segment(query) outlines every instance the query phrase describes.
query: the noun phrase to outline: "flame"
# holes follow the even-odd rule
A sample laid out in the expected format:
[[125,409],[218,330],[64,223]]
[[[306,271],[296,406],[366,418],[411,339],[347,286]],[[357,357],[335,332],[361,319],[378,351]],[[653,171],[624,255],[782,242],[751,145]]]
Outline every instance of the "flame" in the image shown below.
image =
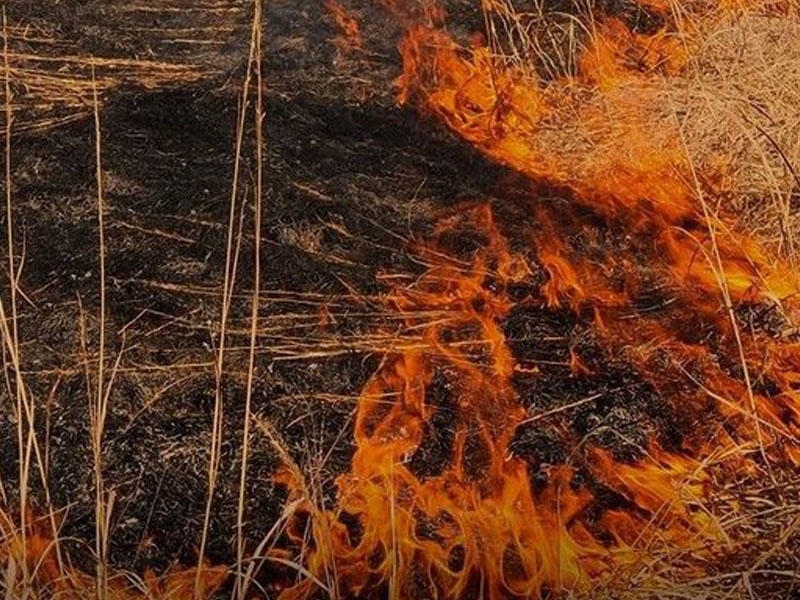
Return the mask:
[[330,16],[332,17],[338,32],[336,39],[337,44],[348,49],[363,49],[363,41],[358,20],[347,12],[338,0],[325,0],[324,5]]
[[[486,598],[537,597],[545,589],[557,591],[582,588],[608,571],[608,564],[630,564],[639,553],[638,542],[622,530],[642,531],[654,515],[670,520],[669,533],[678,539],[693,540],[718,535],[706,518],[691,511],[681,497],[688,493],[702,499],[705,478],[695,460],[651,449],[651,457],[633,465],[619,465],[609,455],[598,452],[590,467],[599,480],[628,498],[639,513],[627,516],[624,527],[610,512],[601,523],[591,521],[588,510],[595,502],[587,488],[572,486],[575,468],[565,464],[551,469],[548,485],[538,492],[532,488],[525,462],[509,453],[509,442],[526,415],[519,403],[512,379],[521,367],[513,357],[500,325],[515,305],[507,292],[513,285],[530,280],[532,273],[524,257],[511,251],[487,205],[469,208],[439,223],[435,237],[466,228],[482,233],[487,241],[468,265],[444,252],[436,241],[420,249],[420,256],[431,269],[412,286],[393,291],[386,300],[410,318],[407,327],[423,331],[424,347],[391,354],[363,391],[358,404],[355,427],[356,448],[350,472],[338,479],[338,510],[323,515],[324,524],[315,523],[315,531],[329,531],[325,537],[316,534],[307,567],[320,580],[333,571],[341,595],[359,594],[365,586],[387,586],[397,598],[409,597],[408,585],[421,585],[450,599],[478,589]],[[409,458],[419,450],[434,412],[452,409],[455,432],[446,467],[441,473],[423,478],[409,466]],[[453,392],[451,409],[432,390],[433,378],[444,375]],[[314,580],[308,580],[284,592],[283,598],[304,598],[311,592]],[[344,513],[356,519],[364,530],[354,538],[339,518]],[[611,549],[597,540],[597,527],[620,542]],[[431,312],[447,314],[445,320],[426,321]],[[661,528],[649,537],[664,536]]]
[[[360,395],[356,414],[355,451],[350,472],[339,478],[336,510],[314,512],[314,532],[306,563],[312,577],[284,591],[282,599],[307,598],[318,581],[327,581],[344,598],[380,588],[396,598],[427,596],[457,599],[472,594],[492,599],[549,597],[552,592],[588,590],[665,551],[679,550],[697,559],[686,571],[735,547],[708,507],[716,483],[734,470],[756,470],[800,460],[800,346],[795,332],[800,284],[793,268],[748,233],[722,202],[732,186],[724,166],[693,163],[685,147],[679,119],[667,130],[654,129],[650,112],[659,82],[690,68],[703,31],[741,11],[777,9],[752,1],[701,3],[678,22],[668,1],[644,0],[639,3],[662,16],[664,27],[651,34],[636,33],[611,17],[599,23],[577,62],[575,75],[547,79],[513,61],[503,62],[489,46],[462,47],[438,24],[444,13],[414,20],[399,46],[404,69],[397,81],[399,103],[411,103],[437,118],[490,159],[513,169],[531,183],[531,197],[520,201],[530,213],[527,243],[536,257],[514,251],[489,205],[477,205],[440,220],[432,239],[417,250],[429,270],[413,284],[390,291],[386,303],[410,317],[405,326],[422,335],[424,345],[388,352],[383,364]],[[532,485],[524,461],[508,450],[516,430],[527,420],[514,387],[514,375],[528,368],[515,360],[501,326],[519,301],[509,291],[518,284],[531,284],[537,269],[548,274],[533,301],[550,310],[567,306],[577,319],[589,321],[608,354],[624,357],[670,409],[699,424],[668,450],[663,440],[652,439],[638,461],[622,461],[600,448],[587,451],[582,469],[625,501],[620,508],[605,506],[585,487],[571,485],[577,470],[569,463],[553,468],[543,489]],[[453,431],[446,465],[434,475],[417,474],[409,462],[424,442],[437,411],[451,411]],[[484,242],[466,259],[447,252],[446,233],[479,232]],[[775,327],[753,326],[743,335],[743,313],[771,314]],[[572,349],[569,364],[572,375],[592,371]],[[541,189],[554,190],[562,203],[540,199]],[[443,377],[453,398],[447,400],[435,383]],[[355,533],[340,519],[344,514],[361,526]],[[483,2],[485,11],[502,10],[500,2]],[[564,131],[575,132],[574,146],[566,146]],[[641,301],[652,296],[655,308],[640,308]],[[750,459],[760,451],[762,465]]]
[[[0,564],[4,564],[6,597],[25,597],[30,595],[30,585],[39,592],[46,591],[47,596],[67,600],[82,600],[88,597],[94,597],[98,583],[96,579],[77,569],[61,562],[56,552],[56,541],[46,532],[51,528],[44,524],[44,519],[35,519],[29,515],[29,522],[26,527],[26,536],[17,530],[3,530],[3,537],[0,546]],[[205,562],[198,577],[197,568],[172,567],[162,576],[158,576],[151,570],[146,571],[143,578],[138,584],[123,574],[109,573],[106,597],[112,600],[183,600],[189,598],[200,600],[212,597],[229,578],[229,570],[224,567],[213,567]],[[26,572],[32,581],[22,580]],[[10,521],[4,518],[3,523],[10,526]]]

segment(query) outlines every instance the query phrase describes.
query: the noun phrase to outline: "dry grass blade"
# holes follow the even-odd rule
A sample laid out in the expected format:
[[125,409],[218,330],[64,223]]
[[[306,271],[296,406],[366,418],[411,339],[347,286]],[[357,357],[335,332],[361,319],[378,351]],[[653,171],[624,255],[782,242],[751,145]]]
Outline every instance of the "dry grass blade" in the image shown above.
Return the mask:
[[238,503],[237,510],[237,573],[235,591],[237,600],[245,600],[246,586],[244,566],[245,540],[245,502],[250,446],[250,430],[258,338],[261,280],[261,257],[262,249],[261,236],[262,228],[264,153],[264,112],[262,58],[262,34],[264,25],[262,21],[262,0],[254,0],[252,54],[255,58],[253,69],[256,73],[256,98],[254,116],[256,164],[256,180],[254,188],[253,247],[253,277],[254,285],[251,305],[247,377],[245,397],[244,418],[242,430],[242,445]]

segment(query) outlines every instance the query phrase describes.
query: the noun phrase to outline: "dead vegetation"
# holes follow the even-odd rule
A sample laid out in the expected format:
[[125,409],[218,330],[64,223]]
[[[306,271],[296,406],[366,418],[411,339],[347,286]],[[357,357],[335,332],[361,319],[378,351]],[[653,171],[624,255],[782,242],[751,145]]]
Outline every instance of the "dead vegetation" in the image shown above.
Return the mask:
[[[588,315],[550,304],[525,304],[561,272],[532,241],[563,227],[557,209],[529,235],[530,207],[571,209],[575,201],[565,189],[551,189],[530,202],[526,180],[492,165],[411,114],[382,105],[394,60],[368,48],[386,30],[370,22],[375,2],[326,2],[315,8],[256,1],[246,11],[228,1],[99,6],[96,15],[126,15],[106,29],[136,41],[114,50],[102,32],[88,45],[44,16],[13,11],[4,29],[7,266],[0,311],[6,380],[4,443],[0,476],[0,591],[5,598],[195,599],[215,594],[237,598],[350,597],[372,556],[348,570],[368,518],[354,519],[360,493],[375,493],[391,523],[388,560],[372,568],[366,597],[411,598],[431,582],[412,590],[399,574],[414,558],[407,539],[453,535],[450,521],[412,522],[394,479],[434,491],[437,478],[458,462],[476,480],[486,459],[454,400],[464,381],[482,381],[474,413],[502,431],[510,414],[521,413],[498,456],[517,465],[537,508],[559,505],[555,535],[535,548],[544,554],[557,537],[555,579],[520,578],[529,594],[575,598],[790,598],[796,588],[800,482],[765,446],[764,436],[791,447],[791,438],[754,403],[773,382],[744,355],[774,317],[790,332],[793,314],[758,316],[739,332],[738,298],[728,288],[724,250],[711,270],[724,302],[715,308],[732,326],[699,324],[698,340],[724,331],[726,375],[746,380],[751,403],[714,395],[683,355],[664,368],[685,396],[735,405],[720,421],[754,423],[758,434],[670,466],[669,490],[636,497],[637,468],[669,463],[648,444],[677,436],[680,444],[712,426],[671,416],[631,349],[605,351]],[[560,92],[581,97],[579,108],[543,118],[530,142],[563,167],[558,184],[590,180],[619,164],[619,155],[655,156],[679,140],[694,170],[720,174],[719,194],[703,209],[740,215],[744,233],[768,245],[770,262],[795,261],[800,153],[800,26],[795,7],[733,10],[693,30],[694,3],[622,3],[622,16],[643,36],[659,29],[661,7],[686,27],[670,34],[668,44],[693,46],[679,69],[653,59],[648,50],[626,59],[644,64],[645,78],[611,84],[616,75]],[[479,26],[493,62],[534,83],[575,76],[612,3],[581,6],[502,0],[479,7],[452,2],[446,19],[454,29]],[[354,474],[350,461],[383,441],[409,435],[400,427],[372,436],[365,421],[388,422],[400,400],[413,405],[416,386],[391,379],[420,357],[440,366],[416,377],[429,388],[430,421],[403,425],[420,435],[385,472],[379,460]],[[594,577],[561,586],[568,536],[560,512],[573,493],[583,499],[575,519],[601,528],[599,513],[629,510],[640,529],[633,540],[623,526],[616,541],[599,536],[586,563]],[[493,206],[513,258],[475,260],[498,249],[490,233],[459,228],[448,238],[449,208],[467,215],[465,199]],[[591,243],[625,254],[637,249],[601,219],[581,215],[571,244],[609,272]],[[628,309],[630,323],[689,306],[669,285],[664,298]],[[620,484],[592,473],[590,463],[604,452],[618,460]],[[415,11],[389,2],[393,19],[441,19],[437,11]],[[515,362],[514,372],[482,382],[487,365]],[[67,259],[41,246],[46,235],[63,244]],[[509,402],[502,414],[483,414],[487,400]],[[523,555],[501,560],[524,572],[533,570]],[[477,586],[466,574],[457,583],[466,595]],[[79,176],[51,166],[73,160]],[[236,68],[223,48],[238,48]],[[357,91],[338,97],[340,83]],[[572,293],[551,287],[555,299]],[[43,209],[48,200],[65,208]]]
[[[796,166],[800,158],[800,134],[796,112],[798,83],[798,21],[795,6],[777,8],[771,3],[744,3],[742,9],[700,21],[691,17],[697,10],[715,12],[716,3],[663,2],[669,14],[676,15],[680,28],[660,41],[674,46],[690,64],[670,66],[667,59],[647,65],[649,78],[612,86],[613,72],[606,73],[605,88],[584,103],[581,113],[559,112],[539,129],[537,144],[553,152],[558,163],[572,166],[571,178],[592,178],[591,170],[605,170],[617,148],[631,147],[631,128],[647,132],[647,140],[637,140],[636,152],[653,153],[670,146],[679,135],[684,138],[689,159],[701,170],[711,170],[727,178],[726,208],[742,214],[749,230],[775,244],[779,253],[793,260],[797,222],[792,213],[799,181]],[[577,59],[590,43],[603,10],[587,11],[583,18],[547,7],[547,3],[519,3],[502,1],[490,11],[490,46],[504,64],[509,64],[532,79],[575,76]],[[639,33],[659,29],[661,19],[643,4],[627,16]],[[635,50],[626,60],[645,64],[660,51],[654,46]]]
[[[200,3],[190,9],[194,14],[197,27],[170,27],[170,17],[177,7],[167,2],[158,2],[143,6],[110,3],[77,9],[84,21],[83,27],[71,29],[57,19],[68,14],[69,7],[56,7],[51,16],[32,7],[33,14],[24,21],[10,24],[5,30],[9,81],[14,100],[10,103],[15,116],[15,131],[46,130],[91,117],[95,85],[102,100],[110,91],[121,87],[153,89],[185,85],[220,74],[220,62],[209,61],[205,49],[209,45],[225,45],[236,32],[241,8],[225,2],[208,5]],[[106,36],[133,37],[143,49],[132,56],[109,46]],[[102,24],[107,19],[122,21],[116,29],[106,32]],[[163,52],[163,46],[179,46],[180,52]],[[25,2],[20,2],[15,12],[23,14]],[[152,27],[154,15],[164,26]],[[115,18],[121,13],[129,16],[125,19]],[[91,27],[91,19],[101,24]],[[203,26],[204,19],[213,25]]]

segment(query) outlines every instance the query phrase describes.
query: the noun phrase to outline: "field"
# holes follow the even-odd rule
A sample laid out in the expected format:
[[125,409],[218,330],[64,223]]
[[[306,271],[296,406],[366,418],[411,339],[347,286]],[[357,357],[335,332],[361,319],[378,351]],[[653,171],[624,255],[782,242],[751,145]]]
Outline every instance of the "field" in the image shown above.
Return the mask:
[[10,1],[3,4],[0,126],[3,240],[0,306],[4,383],[0,392],[0,600],[429,599],[793,599],[800,595],[800,274],[800,9],[793,0],[98,0]]

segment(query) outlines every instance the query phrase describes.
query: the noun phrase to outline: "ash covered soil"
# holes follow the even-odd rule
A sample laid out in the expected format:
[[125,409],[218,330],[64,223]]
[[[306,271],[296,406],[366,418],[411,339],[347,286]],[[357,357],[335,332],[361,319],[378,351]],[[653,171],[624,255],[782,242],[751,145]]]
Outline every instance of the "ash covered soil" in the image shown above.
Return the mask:
[[[252,14],[238,1],[180,3],[72,2],[15,2],[8,7],[17,112],[11,157],[18,261],[24,256],[19,323],[24,377],[40,404],[41,443],[47,455],[47,473],[32,476],[34,505],[46,509],[40,479],[47,480],[53,506],[66,510],[62,535],[89,542],[95,533],[89,407],[94,379],[87,383],[86,364],[97,365],[100,305],[98,221],[90,67],[57,60],[66,56],[96,63],[96,78],[114,81],[101,95],[102,159],[105,199],[108,369],[119,359],[111,390],[104,446],[106,485],[118,498],[112,524],[111,561],[120,569],[165,568],[175,561],[194,564],[203,525],[215,395],[214,369],[226,255],[239,99],[246,66]],[[407,248],[409,238],[424,235],[437,205],[448,206],[466,197],[485,196],[483,181],[495,181],[494,169],[466,147],[395,105],[388,82],[399,70],[392,42],[400,30],[375,32],[387,45],[369,58],[374,82],[356,78],[364,64],[341,62],[329,16],[318,3],[270,2],[267,10],[264,53],[266,159],[259,343],[253,410],[274,423],[301,464],[315,467],[324,490],[332,497],[334,476],[347,469],[351,450],[353,409],[359,392],[380,361],[368,338],[385,316],[371,298],[382,291],[378,272],[420,272]],[[248,119],[237,207],[244,201],[243,236],[229,327],[225,368],[223,441],[207,551],[211,562],[229,564],[233,559],[253,265],[252,191],[254,180],[252,121]],[[264,436],[254,432],[247,493],[248,539],[255,545],[279,517],[286,495],[271,483],[277,460]],[[12,506],[18,484],[18,456],[12,400],[4,393],[0,437],[2,482]],[[41,106],[28,88],[42,70],[51,69],[61,95]],[[171,71],[150,90],[151,72],[124,60],[183,67],[170,82]],[[373,90],[367,103],[357,97],[366,84]],[[323,310],[332,317],[320,326]]]
[[[215,365],[225,267],[238,108],[250,36],[250,13],[238,2],[78,2],[12,2],[7,6],[16,109],[11,168],[18,261],[23,260],[18,322],[25,380],[39,403],[38,424],[47,469],[32,476],[33,505],[48,509],[40,480],[47,481],[52,506],[63,510],[63,536],[93,544],[94,508],[89,408],[98,352],[100,274],[91,64],[100,87],[107,289],[107,374],[113,373],[104,443],[105,485],[117,496],[112,517],[110,559],[115,568],[137,571],[196,562],[204,515],[215,398]],[[515,229],[530,213],[524,184],[412,109],[397,107],[390,82],[401,72],[395,45],[402,31],[377,8],[358,2],[367,51],[345,51],[333,41],[337,32],[321,2],[276,1],[266,3],[264,63],[265,91],[265,180],[260,316],[253,411],[278,429],[296,461],[333,502],[336,476],[348,470],[356,399],[392,341],[384,333],[391,317],[377,298],[388,289],[382,274],[420,275],[425,269],[414,255],[412,241],[425,239],[440,213],[467,201],[491,201],[500,225],[516,250],[524,251],[527,233]],[[547,466],[572,460],[567,440],[609,449],[621,460],[634,459],[654,436],[667,448],[678,448],[683,432],[692,428],[619,357],[606,356],[593,339],[590,318],[522,302],[503,325],[515,358],[540,372],[517,380],[520,401],[533,412],[553,411],[554,417],[520,428],[510,450],[529,461],[532,487],[546,484]],[[234,222],[243,232],[226,345],[221,455],[206,552],[213,563],[233,564],[253,268],[252,197],[255,175],[252,121],[248,119]],[[246,536],[251,552],[280,516],[286,493],[271,478],[280,462],[264,435],[254,428],[246,493]],[[447,386],[432,383],[429,402],[437,407],[412,465],[421,477],[435,475],[447,465],[454,435]],[[0,429],[0,474],[9,506],[17,502],[18,454],[12,399],[4,392]],[[468,31],[480,28],[481,16],[474,8],[451,2],[450,20]],[[580,464],[574,486],[588,486],[610,508],[626,502],[581,473]],[[595,374],[575,375],[570,369],[571,351],[577,349]],[[545,275],[539,271],[519,297],[534,296]],[[565,195],[550,189],[537,202],[570,202]],[[467,231],[452,252],[469,255],[472,240]],[[71,558],[92,567],[86,552],[73,543]],[[603,222],[586,214],[585,226],[603,230]],[[597,396],[571,410],[555,410]]]

